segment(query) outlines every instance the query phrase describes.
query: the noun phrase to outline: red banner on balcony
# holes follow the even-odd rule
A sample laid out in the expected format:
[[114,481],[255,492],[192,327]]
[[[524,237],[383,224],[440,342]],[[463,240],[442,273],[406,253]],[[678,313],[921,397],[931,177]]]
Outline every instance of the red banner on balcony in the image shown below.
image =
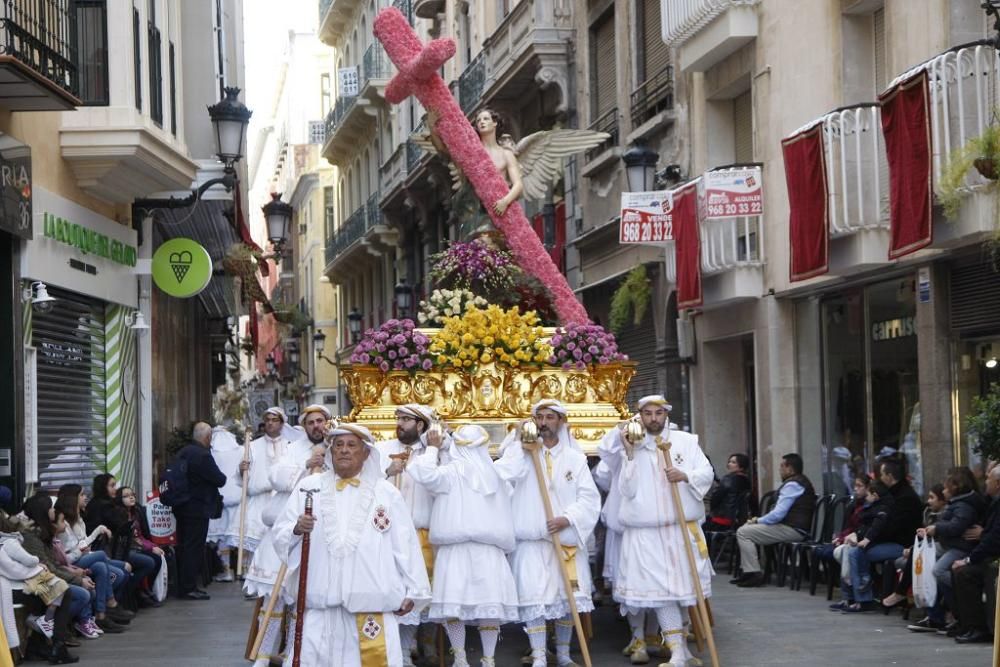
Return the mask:
[[828,197],[822,123],[817,124],[782,141],[782,147],[790,210],[789,223],[790,245],[790,281],[803,280],[827,273],[829,266],[829,220]]
[[677,290],[677,308],[693,308],[701,306],[703,302],[701,275],[701,256],[697,184],[691,184],[673,192],[673,231],[675,242],[675,254]]
[[882,127],[885,140],[890,182],[890,238],[889,259],[898,259],[930,244],[933,238],[931,170],[931,140],[930,133],[928,79],[926,69],[919,72],[880,95]]

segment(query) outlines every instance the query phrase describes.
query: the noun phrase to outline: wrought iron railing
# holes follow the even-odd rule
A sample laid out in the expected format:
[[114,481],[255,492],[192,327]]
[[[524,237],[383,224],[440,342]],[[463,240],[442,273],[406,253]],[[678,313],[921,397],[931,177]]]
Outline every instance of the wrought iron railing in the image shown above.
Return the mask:
[[393,4],[392,6],[399,10],[407,19],[412,26],[413,24],[413,16],[411,0],[394,0]]
[[[419,146],[411,137],[406,142],[406,156],[407,174],[412,174],[417,167],[426,155],[426,151]],[[420,134],[426,131],[425,125],[422,121],[413,131],[412,135]]]
[[481,99],[485,83],[486,67],[485,50],[479,53],[465,69],[459,77],[459,97],[460,105],[464,113],[469,114],[476,106]]
[[370,230],[381,223],[381,212],[379,204],[381,196],[380,192],[376,190],[368,199],[365,206],[366,219],[365,228],[366,231]]
[[386,79],[390,78],[392,73],[391,69],[390,62],[381,44],[373,43],[366,51],[363,58],[361,75],[363,87],[368,85],[369,81],[376,79]]
[[662,70],[641,84],[630,96],[631,115],[633,126],[638,127],[658,113],[673,108],[673,65],[669,65]]
[[75,97],[78,92],[77,56],[74,41],[76,34],[76,22],[75,3],[71,0],[5,0],[0,5],[0,54],[13,57]]
[[327,267],[346,249],[361,238],[365,232],[366,216],[365,205],[357,208],[332,237],[327,239],[325,251],[325,258]]
[[618,109],[616,107],[611,109],[597,119],[589,128],[591,130],[608,133],[610,137],[599,145],[585,152],[585,157],[588,162],[592,160],[607,150],[618,145],[619,139],[619,126]]
[[407,149],[410,142],[408,141],[398,145],[385,163],[380,166],[380,182],[387,195],[393,191],[395,187],[405,179],[408,173],[407,157]]
[[325,120],[326,140],[330,141],[342,123],[344,118],[354,105],[357,98],[353,97],[342,97],[338,98],[333,108],[328,114]]

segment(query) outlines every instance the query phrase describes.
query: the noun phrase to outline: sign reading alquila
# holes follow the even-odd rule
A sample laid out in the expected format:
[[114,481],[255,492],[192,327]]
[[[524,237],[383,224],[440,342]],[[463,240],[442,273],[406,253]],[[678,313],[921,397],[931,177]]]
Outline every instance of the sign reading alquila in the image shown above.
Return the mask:
[[108,259],[115,263],[130,267],[136,266],[137,252],[136,248],[93,230],[45,211],[43,215],[43,235],[47,237],[76,248],[85,253]]

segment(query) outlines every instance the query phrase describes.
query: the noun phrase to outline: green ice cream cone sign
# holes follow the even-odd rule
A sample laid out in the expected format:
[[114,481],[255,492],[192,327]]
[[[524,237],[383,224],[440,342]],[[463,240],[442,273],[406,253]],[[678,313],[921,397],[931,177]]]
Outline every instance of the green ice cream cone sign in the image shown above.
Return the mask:
[[162,243],[154,254],[152,261],[152,272],[153,280],[157,287],[168,295],[179,298],[186,298],[197,295],[207,287],[212,275],[212,260],[206,249],[195,241],[187,238],[175,238]]

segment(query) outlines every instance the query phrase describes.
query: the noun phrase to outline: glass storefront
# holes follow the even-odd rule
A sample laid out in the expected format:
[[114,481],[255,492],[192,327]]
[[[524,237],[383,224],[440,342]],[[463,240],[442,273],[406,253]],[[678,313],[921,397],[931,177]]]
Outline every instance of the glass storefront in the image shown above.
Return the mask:
[[974,341],[956,341],[953,350],[953,380],[955,388],[954,399],[956,403],[953,407],[958,418],[955,425],[961,450],[958,454],[962,463],[969,466],[981,480],[985,477],[984,463],[974,450],[977,441],[975,437],[967,431],[965,423],[967,417],[971,414],[973,398],[987,393],[992,383],[1000,383],[1000,338]]
[[907,461],[909,474],[918,493],[922,493],[922,474],[920,436],[920,410],[918,396],[918,359],[914,281],[911,275],[894,280],[849,290],[823,299],[820,303],[823,389],[823,488],[826,493],[850,494],[852,476],[871,473],[879,459],[901,453]]

